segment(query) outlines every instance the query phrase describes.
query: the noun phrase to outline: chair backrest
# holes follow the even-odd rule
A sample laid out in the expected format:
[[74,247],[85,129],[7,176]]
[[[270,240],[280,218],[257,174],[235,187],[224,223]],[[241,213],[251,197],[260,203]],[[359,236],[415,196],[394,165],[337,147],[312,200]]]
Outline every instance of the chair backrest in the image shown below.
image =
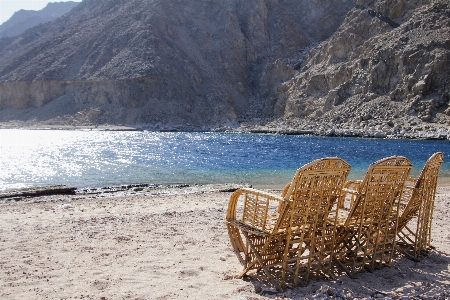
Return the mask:
[[397,231],[390,228],[396,228],[398,216],[398,209],[405,183],[412,168],[412,164],[406,157],[394,156],[385,158],[371,164],[362,182],[355,187],[359,190],[351,191],[355,197],[345,222],[337,234],[335,248],[335,257],[344,257],[340,264],[348,264],[344,268],[351,277],[356,272],[368,268],[372,269],[379,268],[384,264],[391,265]]
[[431,238],[431,226],[434,204],[439,172],[443,162],[444,162],[444,155],[440,152],[436,152],[428,159],[421,173],[416,182],[406,206],[399,218],[398,225],[398,231],[402,230],[414,217],[418,217],[418,233],[421,238],[429,241]]
[[339,158],[323,158],[314,161],[297,170],[296,174],[289,188],[284,196],[286,204],[280,211],[280,216],[276,225],[274,231],[279,231],[290,230],[307,225],[317,227],[324,227],[327,218],[333,206],[342,194],[342,188],[350,171],[351,167],[348,163]]
[[[400,156],[392,156],[380,160],[371,164],[367,172],[365,177],[359,187],[356,198],[351,208],[344,226],[352,224],[360,224],[360,226],[364,226],[371,222],[378,222],[382,220],[386,222],[392,221],[397,222],[398,213],[398,208],[394,209],[400,204],[401,197],[405,182],[408,177],[409,173],[412,168],[412,164],[407,158]],[[397,215],[393,216],[394,211]]]

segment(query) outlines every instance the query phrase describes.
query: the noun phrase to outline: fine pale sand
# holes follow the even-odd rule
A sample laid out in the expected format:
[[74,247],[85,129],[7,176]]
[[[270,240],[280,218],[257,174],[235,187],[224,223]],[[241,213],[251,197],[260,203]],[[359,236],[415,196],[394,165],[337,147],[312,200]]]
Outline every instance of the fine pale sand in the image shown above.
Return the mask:
[[321,287],[347,298],[391,297],[397,300],[404,296],[443,299],[450,296],[450,274],[449,270],[450,254],[450,186],[440,186],[437,194],[433,232],[435,251],[417,263],[397,255],[392,266],[369,273],[359,273],[356,280],[343,275],[333,280],[312,281],[305,287],[300,287],[280,293],[256,281],[233,279],[242,269],[230,246],[224,219],[231,192],[197,192],[166,194],[137,194],[101,196],[77,195],[58,195],[27,198],[20,201],[0,201],[0,299],[237,299],[294,299],[317,298]]

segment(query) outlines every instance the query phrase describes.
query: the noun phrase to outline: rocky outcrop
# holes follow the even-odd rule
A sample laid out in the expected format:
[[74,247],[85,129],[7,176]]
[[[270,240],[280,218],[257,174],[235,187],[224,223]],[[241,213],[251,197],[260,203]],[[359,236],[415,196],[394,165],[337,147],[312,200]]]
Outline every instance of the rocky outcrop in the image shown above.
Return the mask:
[[278,95],[278,102],[282,102],[284,110],[277,115],[289,120],[292,126],[299,127],[312,121],[320,123],[330,130],[336,126],[351,127],[355,130],[377,126],[404,129],[422,123],[430,123],[432,127],[448,126],[450,73],[450,10],[448,1],[397,1],[394,6],[391,1],[358,1],[356,6],[348,14],[341,26],[332,36],[309,53],[299,73],[283,87],[283,92]]
[[0,122],[17,120],[26,121],[34,120],[43,124],[64,125],[114,124],[145,127],[157,130],[210,130],[214,128],[239,128],[254,131],[316,132],[322,134],[349,134],[379,137],[432,130],[447,129],[450,119],[449,96],[450,10],[448,0],[418,0],[404,1],[367,0],[287,1],[247,0],[204,1],[199,0],[107,1],[85,0],[68,14],[52,22],[37,26],[18,37],[0,39]]
[[66,2],[61,2],[49,3],[46,7],[39,11],[27,10],[20,10],[13,15],[9,20],[0,25],[0,37],[11,37],[19,35],[26,30],[35,26],[42,23],[51,21],[69,12],[73,8],[77,6],[80,2],[68,1]]

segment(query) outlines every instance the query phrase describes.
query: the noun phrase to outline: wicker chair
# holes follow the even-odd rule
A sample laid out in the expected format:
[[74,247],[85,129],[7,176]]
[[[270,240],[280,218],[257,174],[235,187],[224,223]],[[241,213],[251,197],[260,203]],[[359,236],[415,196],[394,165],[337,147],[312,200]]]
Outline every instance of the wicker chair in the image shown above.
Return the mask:
[[[384,264],[390,265],[394,250],[396,234],[396,227],[398,216],[398,210],[404,185],[412,166],[411,162],[407,158],[394,156],[380,160],[370,165],[365,177],[362,181],[353,181],[346,183],[343,190],[346,194],[345,199],[349,202],[347,216],[343,216],[338,221],[338,232],[333,256],[337,262],[351,278],[355,278],[355,273],[367,269],[372,270],[380,267]],[[344,202],[339,202],[340,209],[344,207]]]
[[329,274],[331,266],[331,258],[336,230],[335,225],[327,222],[329,218],[335,221],[338,213],[337,203],[341,193],[342,187],[350,171],[350,165],[341,159],[337,158],[324,158],[312,162],[298,169],[292,182],[283,193],[283,197],[252,189],[241,189],[233,193],[229,203],[226,220],[231,244],[239,260],[244,266],[244,270],[237,278],[241,278],[245,275],[252,275],[271,282],[278,290],[282,290],[289,285],[296,285],[308,281],[311,275],[323,276]]
[[403,200],[400,209],[400,214],[398,224],[396,249],[411,259],[417,261],[420,255],[426,253],[432,248],[431,243],[431,231],[435,197],[439,172],[444,159],[443,153],[437,152],[432,155],[426,163],[419,177],[415,179],[410,177],[409,181],[414,185],[405,187],[403,195]]

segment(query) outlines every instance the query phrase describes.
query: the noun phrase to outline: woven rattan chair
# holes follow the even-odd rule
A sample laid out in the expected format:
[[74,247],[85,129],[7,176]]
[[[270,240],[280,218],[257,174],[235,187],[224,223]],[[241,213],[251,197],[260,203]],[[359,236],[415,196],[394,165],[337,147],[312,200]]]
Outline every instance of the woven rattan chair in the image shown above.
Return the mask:
[[342,187],[350,170],[350,165],[341,159],[337,158],[324,158],[312,162],[298,169],[292,182],[283,193],[283,197],[252,189],[241,189],[232,194],[227,211],[227,225],[231,244],[239,260],[244,266],[244,270],[237,278],[241,278],[245,275],[252,275],[270,281],[278,290],[282,290],[288,285],[296,285],[308,281],[311,275],[323,276],[330,273],[331,257],[336,230],[334,223],[330,225],[326,220],[330,218],[336,221],[337,215],[337,202],[341,194]]
[[432,248],[431,243],[431,231],[435,197],[439,172],[444,159],[443,153],[437,152],[432,155],[426,163],[419,177],[415,179],[410,177],[413,186],[406,186],[403,195],[403,201],[401,205],[398,223],[397,243],[396,248],[410,259],[417,261],[420,255],[426,253]]
[[[363,181],[349,182],[355,189],[349,189],[344,187],[343,191],[347,193],[346,200],[350,200],[348,215],[339,220],[338,233],[336,238],[335,255],[336,261],[350,277],[355,278],[355,273],[367,269],[372,270],[380,267],[384,264],[390,265],[394,250],[396,234],[396,227],[398,216],[398,208],[405,182],[412,167],[411,163],[407,158],[394,156],[383,159],[371,164]],[[341,202],[339,206],[341,207],[345,204]]]

